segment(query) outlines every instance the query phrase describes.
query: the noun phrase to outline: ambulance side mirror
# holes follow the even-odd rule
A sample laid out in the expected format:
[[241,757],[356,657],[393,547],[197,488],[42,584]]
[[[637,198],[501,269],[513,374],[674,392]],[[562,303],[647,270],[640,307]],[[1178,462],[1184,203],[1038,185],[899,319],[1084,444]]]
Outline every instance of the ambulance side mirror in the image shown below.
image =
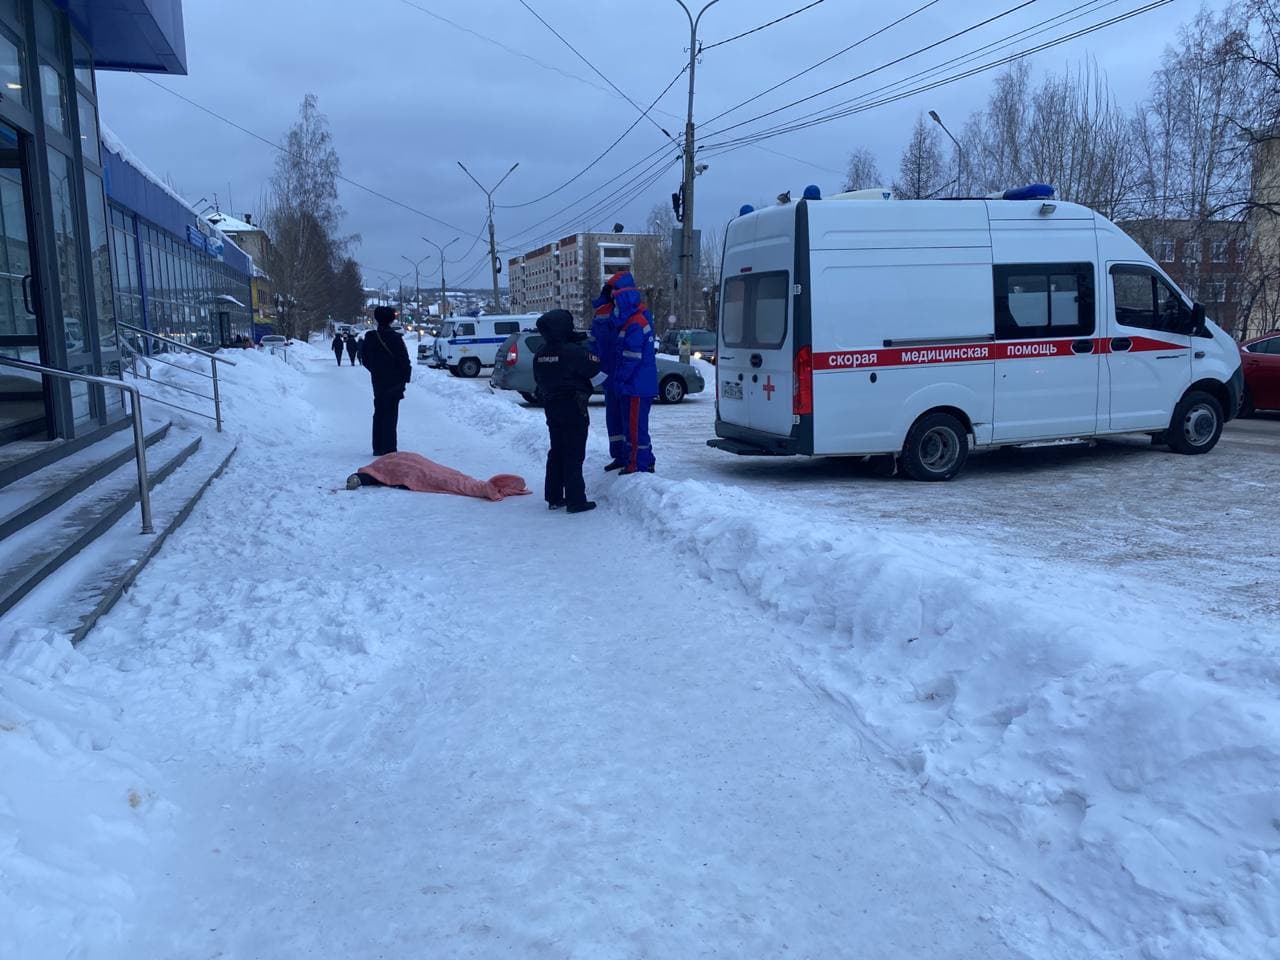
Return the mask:
[[1205,307],[1201,303],[1195,302],[1191,308],[1189,322],[1189,333],[1191,336],[1202,337],[1207,335]]

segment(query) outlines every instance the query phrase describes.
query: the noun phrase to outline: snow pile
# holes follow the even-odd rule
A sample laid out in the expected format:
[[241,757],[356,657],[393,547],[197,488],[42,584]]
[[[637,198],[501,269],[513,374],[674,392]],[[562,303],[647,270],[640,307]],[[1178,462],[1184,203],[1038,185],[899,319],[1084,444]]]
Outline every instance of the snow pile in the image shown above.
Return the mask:
[[167,826],[172,808],[152,793],[156,773],[118,741],[118,705],[95,693],[84,658],[72,650],[68,642],[41,631],[25,630],[0,647],[0,852],[0,956],[16,958],[83,956],[84,943],[101,946],[121,933],[121,915],[132,903],[134,883],[150,869],[152,839]]
[[[593,494],[665,542],[692,555],[708,580],[736,588],[779,622],[781,648],[793,657],[798,675],[844,719],[879,740],[979,843],[1006,842],[1039,851],[1038,885],[1089,933],[1070,945],[1050,918],[1021,918],[1022,929],[1040,926],[1026,943],[1060,942],[1065,955],[1226,959],[1280,954],[1280,636],[1273,630],[1185,617],[1174,598],[1156,604],[1144,587],[1067,565],[1015,556],[950,535],[888,534],[836,525],[722,484],[648,477],[601,480],[593,467],[589,482]],[[443,398],[452,417],[540,459],[547,444],[541,414],[447,377],[430,376],[418,388]],[[831,640],[817,648],[785,640],[787,624],[819,630]],[[597,425],[588,452],[598,463],[608,452]]]

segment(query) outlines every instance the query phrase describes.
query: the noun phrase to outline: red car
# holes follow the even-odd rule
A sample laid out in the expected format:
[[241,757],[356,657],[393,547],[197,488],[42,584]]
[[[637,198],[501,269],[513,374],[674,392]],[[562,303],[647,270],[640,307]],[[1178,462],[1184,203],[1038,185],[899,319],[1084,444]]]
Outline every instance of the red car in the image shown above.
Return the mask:
[[1245,386],[1240,415],[1244,417],[1250,416],[1255,410],[1280,410],[1280,329],[1241,344],[1242,364]]

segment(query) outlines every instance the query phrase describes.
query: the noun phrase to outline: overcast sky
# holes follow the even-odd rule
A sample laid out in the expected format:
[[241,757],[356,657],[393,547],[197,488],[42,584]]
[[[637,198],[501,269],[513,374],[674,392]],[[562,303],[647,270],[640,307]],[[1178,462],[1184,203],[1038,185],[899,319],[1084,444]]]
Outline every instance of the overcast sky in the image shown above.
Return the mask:
[[[413,274],[402,255],[418,259],[429,252],[424,235],[440,243],[464,235],[450,250],[449,284],[485,285],[489,279],[479,234],[485,217],[484,196],[455,165],[460,159],[487,185],[518,161],[521,165],[494,197],[502,205],[536,200],[579,172],[640,115],[516,0],[184,0],[189,76],[157,78],[159,83],[275,142],[289,128],[304,94],[314,92],[331,123],[345,177],[457,227],[443,226],[345,183],[340,187],[348,231],[362,238],[354,253],[372,284],[389,272]],[[709,144],[864,95],[1078,7],[1083,0],[1036,0],[984,27],[834,91],[717,137],[715,132],[855,77],[1016,6],[1022,0],[936,0],[927,10],[719,120],[719,114],[927,3],[917,0],[894,4],[825,0],[802,14],[705,53],[697,69],[696,119]],[[992,74],[983,74],[859,114],[708,158],[710,168],[697,182],[697,223],[710,229],[723,224],[743,202],[760,202],[812,182],[834,193],[849,150],[863,145],[874,152],[887,181],[917,113],[934,108],[954,131],[986,100]],[[259,213],[275,150],[132,74],[101,74],[101,116],[154,171],[172,177],[189,200],[216,195],[225,211]],[[688,81],[682,76],[657,106],[611,153],[573,184],[543,201],[495,214],[503,259],[583,228],[642,227],[648,211],[680,185],[678,164],[647,186],[648,175],[614,201],[592,207],[657,162],[676,159],[676,148],[657,126],[679,137],[683,124]],[[616,86],[640,105],[647,105],[687,61],[688,23],[674,0],[526,0]],[[1136,19],[1034,55],[1037,74],[1094,58],[1124,103],[1142,100],[1164,47],[1197,8],[1195,0],[1178,0]],[[704,17],[698,38],[708,45],[804,6],[811,0],[720,0]],[[1097,0],[1078,18],[1008,49],[1030,46],[1142,6],[1147,0]],[[439,281],[437,257],[422,265],[422,284]]]

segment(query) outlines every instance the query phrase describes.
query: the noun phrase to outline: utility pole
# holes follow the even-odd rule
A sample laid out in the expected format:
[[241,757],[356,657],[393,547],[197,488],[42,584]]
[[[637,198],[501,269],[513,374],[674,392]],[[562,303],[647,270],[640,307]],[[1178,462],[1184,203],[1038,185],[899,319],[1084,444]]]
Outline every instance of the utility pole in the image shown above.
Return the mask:
[[415,311],[420,312],[420,277],[419,270],[422,263],[429,259],[429,254],[418,261],[413,261],[409,256],[401,254],[401,258],[412,264],[414,271],[414,275],[415,281],[413,299],[415,306]]
[[952,193],[953,197],[959,195],[963,173],[963,159],[964,155],[962,146],[945,125],[936,111],[931,110],[927,112],[931,119],[941,127],[943,131],[955,146],[957,162],[957,169],[956,186]]
[[520,164],[515,163],[492,188],[486,189],[470,172],[460,160],[457,164],[486,196],[488,213],[488,229],[494,303],[495,311],[501,311],[498,278],[500,266],[498,258],[495,237],[493,194]]
[[691,326],[694,307],[694,287],[693,278],[695,259],[693,244],[694,190],[695,170],[695,129],[693,117],[696,63],[699,53],[697,37],[697,29],[702,17],[718,0],[709,0],[695,18],[684,0],[676,0],[689,19],[690,31],[690,48],[687,112],[683,151],[684,155],[681,204],[682,212],[682,236],[680,272],[680,286],[681,322],[686,326]]
[[458,241],[458,236],[452,239],[442,246],[423,236],[422,240],[436,249],[440,257],[441,263],[441,285],[440,314],[439,321],[444,322],[446,311],[446,289],[445,268],[446,264],[445,251],[449,246]]

